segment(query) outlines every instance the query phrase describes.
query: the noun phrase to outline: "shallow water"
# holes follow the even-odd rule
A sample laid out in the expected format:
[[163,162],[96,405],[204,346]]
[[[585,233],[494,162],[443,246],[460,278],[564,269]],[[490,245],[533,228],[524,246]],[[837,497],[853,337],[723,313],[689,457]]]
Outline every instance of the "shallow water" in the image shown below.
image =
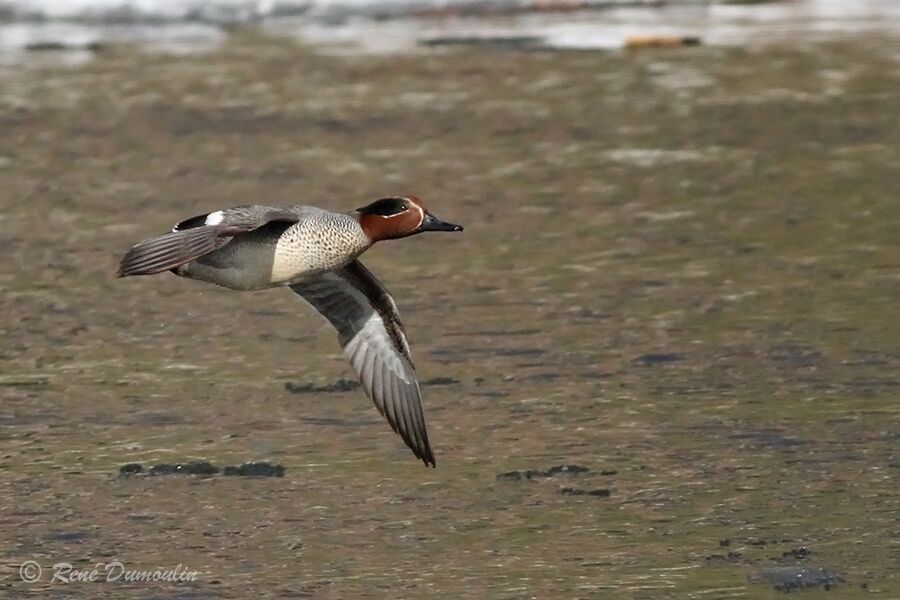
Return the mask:
[[[898,96],[896,37],[751,50],[714,48],[595,54],[478,50],[379,58],[319,56],[283,41],[236,34],[220,51],[187,59],[113,47],[82,67],[9,66],[0,71],[0,249],[2,497],[3,589],[13,597],[50,591],[67,596],[177,598],[272,596],[375,597],[780,598],[772,568],[801,566],[839,574],[835,597],[897,598],[898,495],[900,250],[897,245]],[[357,390],[329,391],[350,374],[329,329],[284,291],[236,293],[170,277],[113,280],[116,261],[128,245],[194,213],[249,202],[316,204],[346,210],[379,194],[421,194],[440,217],[467,225],[464,235],[425,235],[375,248],[364,260],[397,297],[417,360],[438,469],[422,468]],[[85,568],[115,559],[137,569],[185,567],[201,572],[196,583],[50,585],[46,569],[64,560]],[[284,478],[117,477],[121,464],[189,461],[234,465],[259,459],[286,466]],[[589,472],[516,479],[496,475],[564,464],[586,466]],[[46,568],[40,583],[25,584],[16,573],[26,559]]]
[[318,0],[299,2],[246,2],[242,0],[179,2],[85,0],[76,2],[18,0],[9,2],[10,12],[6,20],[0,2],[0,65],[32,60],[60,60],[74,65],[92,60],[97,48],[138,42],[144,50],[178,54],[208,51],[222,44],[228,30],[257,23],[268,35],[291,38],[329,54],[386,54],[418,52],[423,47],[452,45],[489,46],[512,46],[574,50],[606,50],[623,48],[636,39],[682,38],[710,45],[752,48],[777,43],[824,41],[867,35],[897,35],[900,30],[900,4],[892,0],[711,0],[589,0],[581,2],[506,1],[475,2],[364,0],[350,2]]

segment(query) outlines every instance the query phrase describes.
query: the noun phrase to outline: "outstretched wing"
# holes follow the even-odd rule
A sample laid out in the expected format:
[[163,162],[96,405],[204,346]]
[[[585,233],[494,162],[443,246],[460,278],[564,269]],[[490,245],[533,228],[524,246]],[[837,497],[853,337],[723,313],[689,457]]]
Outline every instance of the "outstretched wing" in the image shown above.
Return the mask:
[[119,277],[153,274],[172,269],[197,259],[227,243],[234,236],[277,222],[293,223],[298,221],[300,215],[293,210],[255,205],[216,211],[188,219],[177,224],[171,232],[143,241],[132,247],[121,260],[117,274]]
[[397,308],[391,296],[369,270],[355,260],[342,269],[328,272],[311,281],[290,285],[291,289],[325,317],[338,332],[339,343],[367,394],[373,401],[380,412],[418,458],[428,465],[435,466],[435,460],[429,443],[419,387],[405,334]]

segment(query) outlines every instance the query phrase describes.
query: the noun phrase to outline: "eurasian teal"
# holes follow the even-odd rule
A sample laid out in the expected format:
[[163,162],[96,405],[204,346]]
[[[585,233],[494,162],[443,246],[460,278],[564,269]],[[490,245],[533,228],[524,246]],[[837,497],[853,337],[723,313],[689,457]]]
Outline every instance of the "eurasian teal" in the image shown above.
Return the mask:
[[181,221],[168,233],[141,242],[127,251],[120,264],[117,276],[147,275],[169,270],[179,276],[200,280],[240,291],[286,286],[317,311],[337,330],[339,343],[368,396],[410,449],[427,465],[436,466],[429,442],[418,383],[403,326],[393,297],[357,258],[377,241],[406,237],[427,231],[462,231],[464,227],[439,220],[426,209],[419,197],[385,197],[352,212],[338,213],[311,206],[275,207],[256,205],[219,210]]

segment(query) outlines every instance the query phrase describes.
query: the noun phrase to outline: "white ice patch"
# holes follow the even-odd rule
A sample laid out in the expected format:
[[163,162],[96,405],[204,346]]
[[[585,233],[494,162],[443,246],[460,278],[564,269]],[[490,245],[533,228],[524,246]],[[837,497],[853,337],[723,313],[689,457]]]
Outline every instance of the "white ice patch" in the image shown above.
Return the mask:
[[205,220],[205,225],[210,226],[217,225],[221,223],[223,219],[223,211],[219,210],[208,214]]

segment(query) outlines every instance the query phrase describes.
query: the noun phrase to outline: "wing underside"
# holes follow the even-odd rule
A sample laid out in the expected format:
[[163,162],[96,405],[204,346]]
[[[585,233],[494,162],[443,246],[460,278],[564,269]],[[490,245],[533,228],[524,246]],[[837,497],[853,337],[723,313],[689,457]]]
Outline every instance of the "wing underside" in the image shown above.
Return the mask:
[[291,289],[311,305],[335,327],[344,352],[365,391],[395,432],[399,434],[412,452],[427,465],[435,466],[435,460],[429,443],[420,390],[397,308],[390,296],[373,275],[358,261],[354,261],[343,269],[327,273],[312,281],[291,285]]

